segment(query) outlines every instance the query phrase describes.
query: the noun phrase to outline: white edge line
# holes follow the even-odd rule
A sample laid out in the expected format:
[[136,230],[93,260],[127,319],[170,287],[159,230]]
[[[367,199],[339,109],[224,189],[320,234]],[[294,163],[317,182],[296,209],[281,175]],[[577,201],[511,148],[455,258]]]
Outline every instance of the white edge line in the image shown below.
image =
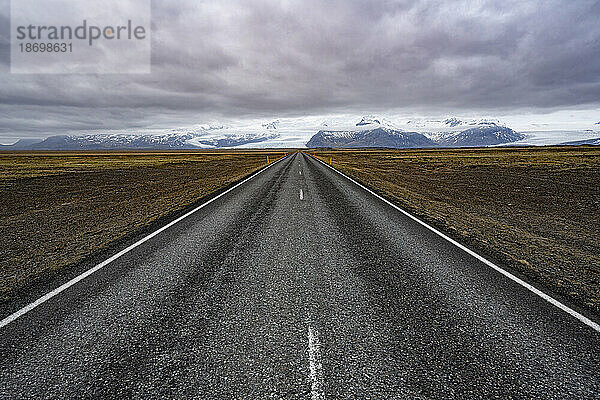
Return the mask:
[[0,328],[4,327],[30,311],[96,272],[128,252],[154,237],[189,216],[252,179],[269,168],[273,165],[288,157],[285,156],[280,159],[264,167],[247,178],[211,199],[148,235],[95,266],[72,279],[10,315],[0,321]]
[[309,156],[341,175],[368,192],[386,203],[410,218],[477,259],[513,281],[517,283],[542,298],[556,307],[569,314],[596,331],[600,333],[600,325],[547,294],[521,279],[500,267],[463,245],[399,207],[353,179],[317,158],[309,154]]

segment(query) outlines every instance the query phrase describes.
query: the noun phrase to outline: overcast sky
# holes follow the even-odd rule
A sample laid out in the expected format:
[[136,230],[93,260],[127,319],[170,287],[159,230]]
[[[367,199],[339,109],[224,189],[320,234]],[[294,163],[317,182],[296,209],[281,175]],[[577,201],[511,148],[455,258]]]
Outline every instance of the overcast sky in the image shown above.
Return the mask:
[[22,75],[10,73],[10,2],[0,0],[0,142],[19,137],[37,137],[60,133],[102,129],[136,129],[185,126],[217,119],[276,118],[312,115],[361,113],[441,115],[460,114],[505,115],[540,114],[562,110],[589,111],[591,121],[600,119],[600,1],[571,0],[559,1],[374,1],[341,0],[337,1],[237,1],[157,0],[152,3],[152,74],[132,75]]

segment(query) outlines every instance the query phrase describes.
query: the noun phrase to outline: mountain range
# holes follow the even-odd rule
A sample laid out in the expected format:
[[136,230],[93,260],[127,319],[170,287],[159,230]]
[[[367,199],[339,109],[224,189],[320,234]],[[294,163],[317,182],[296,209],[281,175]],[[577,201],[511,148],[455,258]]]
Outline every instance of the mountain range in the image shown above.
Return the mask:
[[262,142],[280,137],[276,130],[276,122],[265,125],[263,130],[256,132],[239,133],[233,132],[225,127],[201,126],[192,129],[174,130],[166,133],[152,134],[118,133],[114,134],[56,135],[42,140],[22,139],[11,145],[0,145],[0,150],[114,150],[121,149],[125,150],[148,149],[188,149],[211,148],[228,148]]
[[346,147],[350,148],[363,147],[408,148],[437,147],[460,147],[497,145],[515,142],[524,138],[523,135],[495,121],[484,120],[474,121],[463,121],[453,117],[443,120],[408,121],[404,124],[410,129],[403,129],[383,119],[372,116],[365,116],[354,126],[338,129],[322,129],[309,140],[306,146],[310,148],[323,147]]
[[55,135],[42,139],[22,139],[11,145],[0,145],[0,150],[70,150],[201,149],[242,148],[256,147],[265,148],[340,147],[414,148],[492,146],[513,144],[518,145],[575,144],[598,144],[596,139],[600,133],[596,123],[589,125],[590,129],[579,132],[548,131],[518,132],[497,120],[485,119],[465,119],[454,117],[439,119],[408,119],[393,122],[377,116],[367,115],[362,117],[344,116],[324,121],[313,118],[260,121],[251,121],[241,124],[236,122],[231,126],[219,123],[200,124],[189,127],[150,132],[91,133],[72,135]]

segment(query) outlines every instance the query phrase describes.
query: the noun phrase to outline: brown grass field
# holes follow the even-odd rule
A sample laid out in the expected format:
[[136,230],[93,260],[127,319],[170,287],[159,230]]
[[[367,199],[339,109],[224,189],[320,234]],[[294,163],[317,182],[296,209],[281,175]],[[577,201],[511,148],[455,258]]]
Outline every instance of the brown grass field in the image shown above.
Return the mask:
[[467,245],[553,292],[600,316],[600,148],[584,147],[548,147],[544,148],[504,148],[429,150],[351,150],[317,151],[313,154],[345,173]]
[[46,274],[66,268],[103,249],[116,240],[132,234],[148,224],[183,208],[263,167],[267,156],[273,161],[283,156],[283,152],[256,151],[234,152],[197,151],[193,152],[0,152],[0,224],[2,231],[0,238],[0,298],[7,299],[19,289]]

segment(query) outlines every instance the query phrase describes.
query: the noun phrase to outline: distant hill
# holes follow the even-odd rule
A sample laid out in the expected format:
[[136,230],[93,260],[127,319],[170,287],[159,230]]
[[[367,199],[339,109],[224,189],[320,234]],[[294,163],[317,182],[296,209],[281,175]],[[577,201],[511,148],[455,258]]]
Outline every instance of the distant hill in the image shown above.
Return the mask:
[[42,141],[42,139],[21,139],[16,142],[16,143],[9,145],[0,145],[0,150],[30,150],[33,145]]

